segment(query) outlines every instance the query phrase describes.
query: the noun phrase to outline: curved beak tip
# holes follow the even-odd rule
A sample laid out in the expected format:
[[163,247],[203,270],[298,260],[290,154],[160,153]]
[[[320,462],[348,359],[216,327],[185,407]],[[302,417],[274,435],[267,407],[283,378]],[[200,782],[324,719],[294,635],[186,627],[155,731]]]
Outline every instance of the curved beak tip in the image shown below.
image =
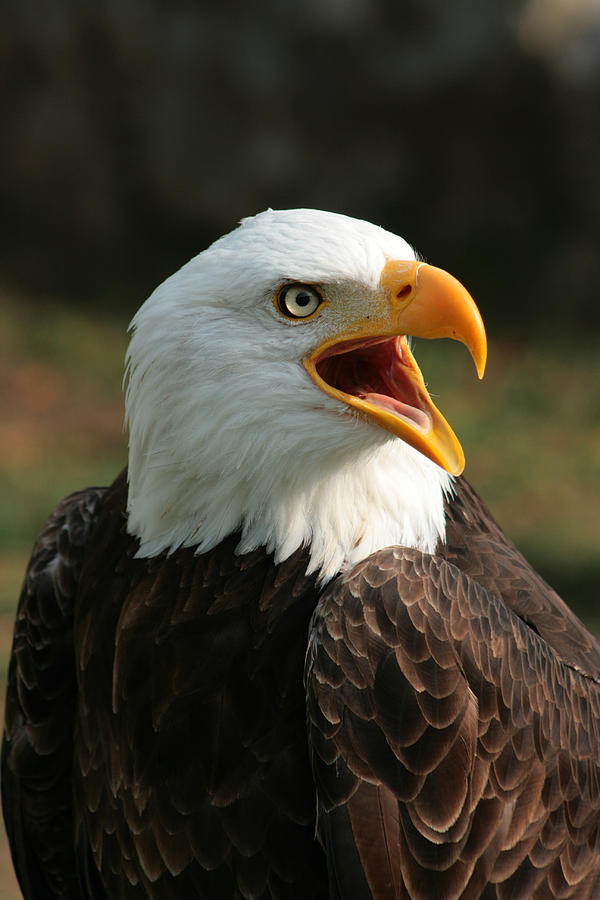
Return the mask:
[[483,344],[478,353],[473,354],[473,358],[479,380],[483,379],[485,373],[487,358],[487,343],[485,339],[485,331],[484,333]]
[[446,271],[425,263],[389,260],[382,271],[380,283],[388,295],[392,314],[397,322],[398,330],[416,337],[431,338],[450,337],[464,344],[468,349],[474,362],[479,380],[484,376],[487,354],[487,345],[485,329],[481,315],[472,297],[460,282]]

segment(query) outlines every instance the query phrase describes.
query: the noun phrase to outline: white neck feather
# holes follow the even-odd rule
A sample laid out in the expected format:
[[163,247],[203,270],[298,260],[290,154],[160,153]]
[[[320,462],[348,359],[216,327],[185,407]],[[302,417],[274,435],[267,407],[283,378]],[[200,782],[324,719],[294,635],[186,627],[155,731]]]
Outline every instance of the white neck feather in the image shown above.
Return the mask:
[[130,455],[129,530],[140,538],[139,556],[150,556],[182,546],[195,546],[198,552],[209,550],[234,531],[242,531],[238,552],[244,553],[264,545],[280,563],[301,546],[310,547],[310,569],[326,580],[383,547],[398,544],[431,552],[445,535],[444,496],[450,489],[452,478],[412,448],[375,427],[358,421],[342,409],[293,408],[258,413],[249,396],[244,400],[242,385],[218,393],[238,398],[234,409],[215,415],[214,404],[195,396],[194,408],[180,396],[174,400],[164,397],[145,407],[143,400],[150,376],[147,372],[137,391],[130,386],[128,413],[130,428]]
[[227,476],[216,467],[212,474],[202,478],[184,474],[179,467],[162,466],[143,479],[142,494],[134,493],[140,478],[132,478],[128,528],[142,540],[138,556],[147,557],[182,546],[195,546],[199,553],[210,549],[232,532],[243,531],[237,552],[245,553],[262,546],[275,553],[275,562],[281,562],[302,546],[310,546],[309,572],[318,571],[323,579],[328,579],[354,565],[378,549],[397,544],[433,552],[438,541],[445,538],[444,494],[450,490],[451,478],[424,458],[412,461],[416,464],[408,468],[391,441],[374,451],[368,451],[329,473],[308,472],[306,479],[291,477],[284,469],[258,474],[253,478]]

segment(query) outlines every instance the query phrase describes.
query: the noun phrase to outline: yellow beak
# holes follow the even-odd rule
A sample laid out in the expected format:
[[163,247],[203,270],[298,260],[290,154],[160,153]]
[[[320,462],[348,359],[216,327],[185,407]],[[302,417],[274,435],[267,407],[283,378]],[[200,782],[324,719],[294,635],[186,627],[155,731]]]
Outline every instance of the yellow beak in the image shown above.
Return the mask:
[[[392,260],[385,265],[380,278],[380,295],[367,316],[355,322],[346,330],[320,344],[303,362],[314,382],[325,392],[352,408],[362,417],[396,435],[455,476],[461,473],[465,463],[463,451],[456,436],[429,396],[420,371],[405,341],[404,335],[426,338],[448,337],[462,342],[470,350],[479,378],[483,377],[487,353],[485,330],[478,309],[466,289],[448,273],[424,263]],[[363,381],[385,384],[385,396],[376,390],[357,388],[355,393],[348,389],[350,370],[358,383],[362,366]]]

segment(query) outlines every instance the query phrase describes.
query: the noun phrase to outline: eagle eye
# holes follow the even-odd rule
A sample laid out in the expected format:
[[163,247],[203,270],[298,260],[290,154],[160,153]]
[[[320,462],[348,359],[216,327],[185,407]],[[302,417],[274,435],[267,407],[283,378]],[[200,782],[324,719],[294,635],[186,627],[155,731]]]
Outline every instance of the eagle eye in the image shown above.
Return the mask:
[[280,290],[277,300],[279,309],[281,313],[290,318],[299,319],[307,318],[314,314],[323,302],[322,298],[316,289],[308,285],[295,283],[286,285]]

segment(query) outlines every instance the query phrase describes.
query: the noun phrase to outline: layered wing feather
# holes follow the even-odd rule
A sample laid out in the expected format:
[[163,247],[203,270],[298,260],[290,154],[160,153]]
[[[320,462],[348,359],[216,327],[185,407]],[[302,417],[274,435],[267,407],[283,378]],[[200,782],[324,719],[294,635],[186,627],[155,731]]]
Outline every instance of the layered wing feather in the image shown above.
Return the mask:
[[[397,547],[378,552],[331,586],[321,600],[314,616],[306,668],[309,736],[317,794],[318,833],[329,857],[332,896],[344,898],[510,898],[595,897],[600,891],[600,715],[600,691],[595,675],[598,645],[489,520],[485,522],[489,544],[461,554],[460,547],[472,545],[469,534],[462,540],[458,524],[446,558]],[[474,521],[486,508],[467,505],[453,515],[471,515],[474,531],[483,536],[482,523]],[[462,562],[463,572],[451,559]]]

